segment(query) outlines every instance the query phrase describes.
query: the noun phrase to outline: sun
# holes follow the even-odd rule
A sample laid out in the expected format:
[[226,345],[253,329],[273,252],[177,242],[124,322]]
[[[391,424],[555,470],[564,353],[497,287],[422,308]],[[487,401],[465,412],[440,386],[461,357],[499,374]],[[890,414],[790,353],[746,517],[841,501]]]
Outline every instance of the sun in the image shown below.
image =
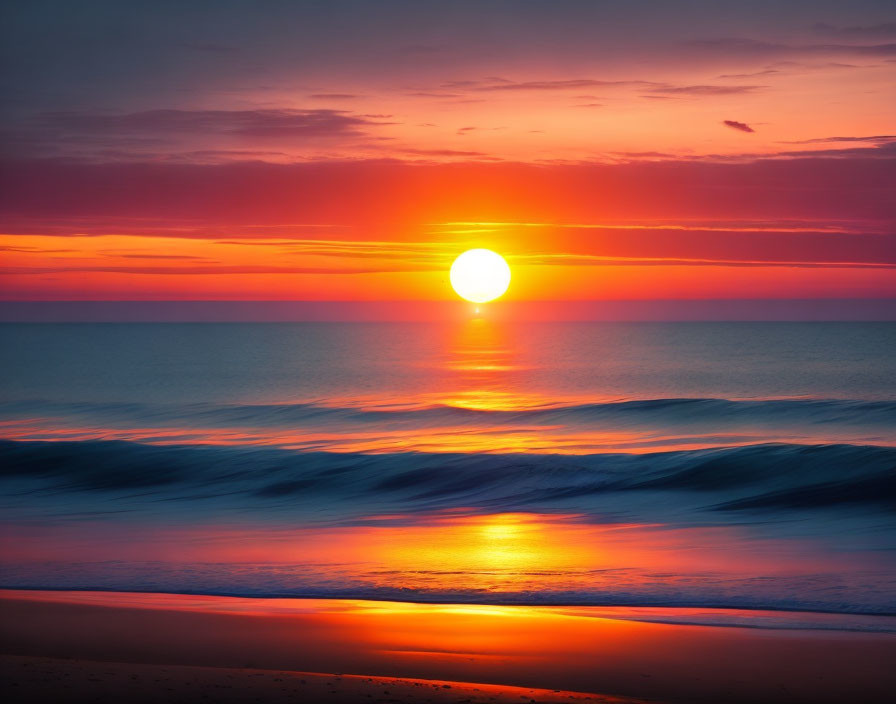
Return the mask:
[[481,248],[468,250],[457,257],[450,268],[450,279],[452,287],[463,298],[476,303],[484,303],[495,299],[504,294],[510,284],[511,274],[509,266],[502,256],[490,250]]

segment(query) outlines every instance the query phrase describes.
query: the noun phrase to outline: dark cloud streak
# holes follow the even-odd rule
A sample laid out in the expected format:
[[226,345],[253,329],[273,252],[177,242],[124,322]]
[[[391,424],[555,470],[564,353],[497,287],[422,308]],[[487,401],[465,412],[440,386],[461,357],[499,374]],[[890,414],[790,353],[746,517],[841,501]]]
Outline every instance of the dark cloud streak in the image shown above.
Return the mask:
[[755,130],[745,123],[733,120],[724,120],[722,123],[730,128],[744,132],[750,133],[754,133]]

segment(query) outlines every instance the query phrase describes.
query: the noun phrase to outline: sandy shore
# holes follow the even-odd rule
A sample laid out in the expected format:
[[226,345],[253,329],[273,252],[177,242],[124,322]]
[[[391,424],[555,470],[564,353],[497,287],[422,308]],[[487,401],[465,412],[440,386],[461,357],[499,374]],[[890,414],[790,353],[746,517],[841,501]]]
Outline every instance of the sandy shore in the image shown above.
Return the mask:
[[498,704],[527,702],[597,704],[638,704],[638,700],[578,693],[493,685],[424,680],[250,669],[161,665],[73,660],[0,655],[0,677],[6,702],[55,702],[70,701],[151,703],[156,702],[266,702],[272,704],[283,702],[328,702],[332,704],[345,704],[363,701],[400,704],[422,702],[453,704],[461,702]]
[[719,627],[640,622],[606,617],[607,610],[425,605],[330,600],[246,599],[148,594],[0,591],[0,631],[6,701],[160,701],[356,701],[407,702],[598,701],[727,702],[849,702],[853,704],[885,702],[896,688],[896,634],[847,631]]

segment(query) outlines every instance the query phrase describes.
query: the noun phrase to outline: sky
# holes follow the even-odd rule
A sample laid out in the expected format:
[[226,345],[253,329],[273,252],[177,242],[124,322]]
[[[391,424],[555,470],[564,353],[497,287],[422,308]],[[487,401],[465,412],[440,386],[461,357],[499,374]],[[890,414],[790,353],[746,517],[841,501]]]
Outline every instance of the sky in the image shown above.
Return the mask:
[[154,2],[9,0],[0,11],[0,300],[15,301],[444,301],[456,299],[447,281],[450,262],[468,247],[490,247],[507,257],[514,273],[507,301],[596,301],[885,299],[896,297],[896,9],[891,2],[854,1],[528,2]]

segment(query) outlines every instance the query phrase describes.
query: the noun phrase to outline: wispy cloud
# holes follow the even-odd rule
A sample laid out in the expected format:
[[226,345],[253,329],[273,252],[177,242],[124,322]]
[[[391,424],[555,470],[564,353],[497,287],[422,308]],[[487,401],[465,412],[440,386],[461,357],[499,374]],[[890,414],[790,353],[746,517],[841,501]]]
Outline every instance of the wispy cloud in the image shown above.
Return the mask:
[[872,263],[853,261],[804,261],[750,260],[698,258],[648,257],[619,257],[557,253],[531,255],[514,258],[514,263],[523,264],[541,264],[563,266],[703,266],[726,267],[749,267],[823,268],[896,269],[896,263]]
[[[528,81],[516,81],[500,78],[481,80],[458,80],[442,84],[442,88],[457,91],[496,93],[529,93],[546,92],[561,93],[566,92],[577,93],[585,89],[633,89],[649,94],[640,96],[658,99],[671,99],[675,97],[705,97],[750,94],[768,87],[763,85],[719,84],[679,84],[657,81],[637,79],[625,80],[604,80],[585,78]],[[434,92],[428,93],[417,92],[414,96],[440,97],[459,96],[463,94],[455,92],[443,94]],[[602,102],[573,103],[572,107],[605,107]],[[573,94],[572,99],[593,101],[595,96],[585,96]],[[766,75],[765,71],[755,75]]]
[[878,144],[886,144],[896,142],[896,135],[878,135],[876,136],[840,136],[820,138],[783,142],[787,144],[811,144],[828,143],[851,142],[856,142]]
[[257,265],[213,265],[191,266],[118,266],[80,265],[76,266],[31,267],[0,267],[0,274],[8,276],[38,275],[68,273],[103,273],[137,275],[183,275],[187,276],[206,275],[247,275],[258,274],[273,275],[277,274],[296,275],[338,274],[349,275],[383,273],[393,273],[401,271],[413,271],[417,269],[399,266],[385,267],[332,267]]
[[760,58],[794,55],[841,55],[885,57],[896,55],[896,43],[890,43],[866,45],[856,44],[793,44],[768,42],[738,37],[721,37],[723,38],[694,40],[686,42],[686,46],[704,52],[720,53],[729,56],[745,56]]
[[858,146],[850,148],[837,148],[779,152],[773,155],[777,158],[819,158],[843,160],[851,159],[880,160],[884,163],[891,163],[896,157],[896,141],[886,140],[875,143],[869,143],[862,140],[858,140],[862,146]]
[[649,81],[636,80],[632,81],[612,81],[589,79],[567,79],[514,82],[505,80],[501,82],[494,82],[482,84],[466,81],[447,84],[452,87],[467,87],[472,90],[488,92],[511,91],[551,91],[578,90],[586,88],[617,86],[641,86],[658,85]]
[[459,150],[449,149],[420,149],[406,148],[399,151],[405,154],[425,156],[462,157],[483,157],[488,156],[486,153],[478,151]]
[[652,89],[652,92],[663,94],[676,95],[711,96],[741,94],[752,93],[767,87],[760,85],[687,85],[685,86],[665,86]]
[[139,259],[162,260],[190,260],[199,261],[206,260],[206,258],[193,255],[184,255],[153,253],[122,253],[108,252],[103,255],[114,258]]
[[856,26],[843,26],[839,27],[818,21],[813,27],[814,31],[819,34],[826,36],[873,39],[896,37],[896,22],[879,23],[874,25]]
[[37,118],[42,125],[79,132],[98,133],[200,133],[214,132],[249,137],[322,137],[360,135],[363,128],[384,124],[345,111],[326,109],[304,110],[280,109],[248,110],[186,110],[161,109],[123,114],[109,114],[62,111],[44,113]]
[[723,74],[718,76],[719,79],[742,79],[773,75],[781,73],[779,69],[772,68],[749,73],[731,74]]
[[348,100],[357,99],[363,96],[355,94],[343,93],[316,93],[308,96],[313,99],[330,100]]

